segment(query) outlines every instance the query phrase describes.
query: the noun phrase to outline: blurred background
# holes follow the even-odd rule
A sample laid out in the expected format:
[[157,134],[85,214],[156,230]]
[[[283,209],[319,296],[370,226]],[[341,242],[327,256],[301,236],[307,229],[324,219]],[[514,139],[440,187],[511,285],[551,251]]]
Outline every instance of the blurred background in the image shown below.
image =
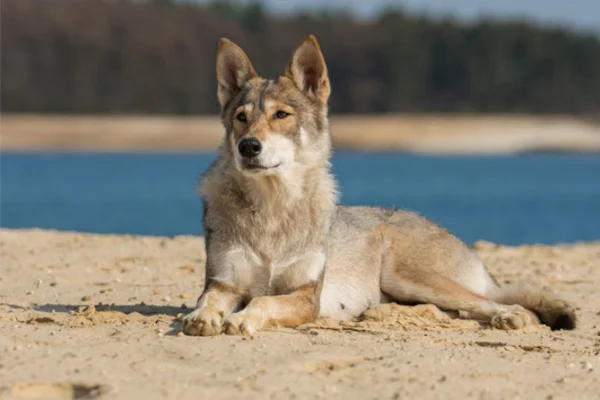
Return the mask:
[[244,48],[260,75],[273,77],[281,73],[296,45],[309,33],[316,34],[325,55],[333,88],[330,105],[335,152],[333,166],[341,185],[343,203],[412,209],[447,227],[470,244],[480,239],[509,244],[570,242],[600,239],[600,4],[595,0],[507,0],[503,1],[451,0],[289,1],[79,0],[2,0],[0,11],[1,42],[0,228],[42,228],[91,232],[160,235],[202,234],[201,202],[194,189],[201,174],[215,158],[222,135],[216,97],[215,60],[218,39],[226,36]]

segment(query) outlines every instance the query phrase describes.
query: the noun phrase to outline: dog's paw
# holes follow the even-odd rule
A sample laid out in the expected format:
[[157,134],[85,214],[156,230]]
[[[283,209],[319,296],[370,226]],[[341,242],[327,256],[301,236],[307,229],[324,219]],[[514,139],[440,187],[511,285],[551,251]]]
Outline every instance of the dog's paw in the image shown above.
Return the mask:
[[250,313],[237,313],[229,316],[224,322],[223,327],[223,331],[228,335],[236,335],[253,336],[255,332],[261,328],[261,319],[255,316]]
[[527,310],[520,310],[518,311],[512,311],[504,312],[494,316],[491,321],[492,327],[503,330],[515,330],[524,328],[527,326],[534,325],[540,323],[536,316]]
[[224,312],[214,310],[208,307],[206,308],[199,308],[184,317],[182,323],[182,330],[184,334],[192,336],[213,336],[218,335],[222,332]]

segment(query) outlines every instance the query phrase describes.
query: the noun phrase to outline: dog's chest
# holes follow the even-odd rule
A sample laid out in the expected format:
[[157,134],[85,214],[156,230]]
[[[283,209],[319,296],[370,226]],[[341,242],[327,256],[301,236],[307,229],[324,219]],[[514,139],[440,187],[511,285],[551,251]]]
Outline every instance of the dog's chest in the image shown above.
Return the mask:
[[298,255],[291,253],[284,255],[277,253],[277,258],[270,254],[267,258],[255,250],[257,249],[247,245],[241,245],[231,250],[233,253],[237,253],[236,262],[231,266],[234,279],[237,285],[244,287],[251,293],[252,297],[277,294],[281,289],[281,281],[285,282],[285,275],[289,274],[290,270],[299,258]]
[[319,279],[324,263],[323,248],[327,219],[316,218],[311,202],[307,201],[298,204],[291,208],[275,210],[268,207],[247,208],[243,209],[232,207],[228,210],[222,210],[212,206],[210,216],[205,222],[214,234],[211,239],[213,243],[211,254],[211,269],[210,273],[222,280],[226,280],[249,291],[252,297],[285,293],[291,288],[296,288]]

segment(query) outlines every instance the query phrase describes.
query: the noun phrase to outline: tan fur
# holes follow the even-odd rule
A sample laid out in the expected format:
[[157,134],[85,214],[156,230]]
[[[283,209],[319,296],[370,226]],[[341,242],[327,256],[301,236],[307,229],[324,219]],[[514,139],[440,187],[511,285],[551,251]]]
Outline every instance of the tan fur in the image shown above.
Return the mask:
[[[575,318],[569,306],[544,290],[519,287],[499,288],[477,256],[452,234],[430,221],[411,212],[365,207],[337,207],[336,183],[330,171],[331,140],[327,118],[327,101],[331,91],[324,58],[315,38],[311,35],[301,43],[294,53],[284,75],[272,82],[257,76],[248,58],[240,48],[225,39],[221,41],[217,58],[218,97],[222,107],[222,120],[226,133],[218,159],[205,175],[201,187],[205,206],[204,223],[206,235],[206,287],[195,310],[184,318],[183,331],[188,335],[251,334],[261,329],[277,326],[294,327],[322,316],[343,320],[354,319],[370,307],[383,302],[430,303],[446,310],[458,311],[462,317],[482,320],[499,329],[517,329],[541,321],[555,328],[573,329]],[[262,150],[254,158],[243,157],[238,147],[241,141],[250,138],[259,140]]]
[[322,285],[313,282],[296,289],[289,294],[274,296],[264,296],[253,299],[244,310],[234,315],[226,321],[224,328],[225,333],[234,335],[241,334],[251,335],[259,329],[270,327],[294,327],[312,321],[318,317],[319,311],[319,287]]

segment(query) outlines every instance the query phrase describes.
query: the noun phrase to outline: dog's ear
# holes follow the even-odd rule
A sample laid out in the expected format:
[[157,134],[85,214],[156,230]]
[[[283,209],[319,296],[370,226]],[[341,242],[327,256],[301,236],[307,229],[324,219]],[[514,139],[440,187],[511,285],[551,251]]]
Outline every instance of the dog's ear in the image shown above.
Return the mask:
[[311,97],[313,97],[326,104],[331,91],[329,79],[327,73],[327,67],[319,45],[314,35],[309,35],[299,46],[294,53],[285,73],[286,76],[292,79],[297,87]]
[[257,76],[257,75],[248,57],[242,49],[228,39],[222,38],[219,43],[216,68],[218,83],[218,98],[222,108],[239,93],[247,81]]

